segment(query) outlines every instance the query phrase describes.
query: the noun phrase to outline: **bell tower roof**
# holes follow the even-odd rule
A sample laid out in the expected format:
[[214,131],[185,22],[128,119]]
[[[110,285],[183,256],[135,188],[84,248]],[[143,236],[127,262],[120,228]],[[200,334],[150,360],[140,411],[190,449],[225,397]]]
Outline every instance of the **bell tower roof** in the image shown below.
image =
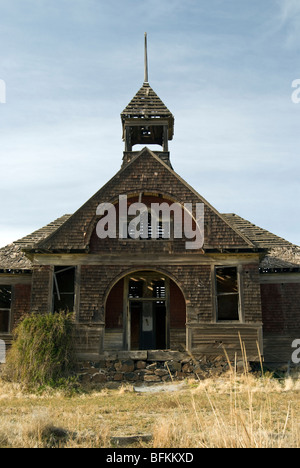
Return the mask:
[[144,82],[143,85],[134,97],[121,114],[122,123],[125,124],[126,120],[133,119],[160,119],[168,121],[168,134],[169,140],[172,140],[174,133],[174,119],[173,115],[147,82]]
[[144,80],[143,85],[121,114],[122,125],[123,129],[123,141],[125,141],[124,163],[129,162],[132,158],[133,146],[138,144],[147,145],[159,145],[163,147],[163,152],[156,152],[164,161],[169,163],[169,158],[168,141],[172,140],[174,135],[174,117],[170,111],[154,91],[151,87],[148,81],[148,62],[147,39],[147,35],[145,32],[145,57]]

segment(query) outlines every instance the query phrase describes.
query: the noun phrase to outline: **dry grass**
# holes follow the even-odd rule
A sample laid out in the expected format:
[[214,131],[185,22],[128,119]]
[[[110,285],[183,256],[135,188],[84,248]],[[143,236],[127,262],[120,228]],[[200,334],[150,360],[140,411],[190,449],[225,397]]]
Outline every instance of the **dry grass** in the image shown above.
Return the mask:
[[62,392],[53,391],[41,394],[25,393],[19,386],[0,382],[0,447],[24,447],[28,448],[43,447],[111,447],[111,437],[153,434],[153,442],[134,445],[158,448],[250,448],[283,448],[300,446],[300,410],[299,405],[300,379],[296,376],[279,382],[269,376],[257,377],[250,374],[238,375],[233,372],[222,378],[190,383],[176,392],[138,393],[129,385],[116,390],[102,389],[91,389],[82,394],[67,396]]
[[268,377],[258,378],[248,375],[229,377],[231,378],[222,380],[208,380],[200,383],[190,391],[190,411],[185,411],[184,407],[170,418],[162,418],[157,424],[154,431],[154,448],[283,448],[300,447],[300,414],[298,401],[299,397],[300,383],[299,379],[290,378],[280,382]]

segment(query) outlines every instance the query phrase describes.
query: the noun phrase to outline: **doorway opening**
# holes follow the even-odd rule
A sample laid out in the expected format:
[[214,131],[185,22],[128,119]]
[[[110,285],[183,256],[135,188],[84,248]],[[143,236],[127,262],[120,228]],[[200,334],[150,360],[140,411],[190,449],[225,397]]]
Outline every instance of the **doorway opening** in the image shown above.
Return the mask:
[[108,294],[105,307],[105,328],[103,346],[104,350],[141,351],[148,350],[183,350],[186,345],[186,304],[182,291],[172,279],[163,273],[152,271],[136,271],[117,281]]
[[162,275],[151,272],[140,272],[130,276],[128,279],[128,284],[127,288],[128,292],[128,343],[131,350],[167,349],[169,341],[168,313],[169,309],[167,289],[169,289],[169,283],[167,278]]

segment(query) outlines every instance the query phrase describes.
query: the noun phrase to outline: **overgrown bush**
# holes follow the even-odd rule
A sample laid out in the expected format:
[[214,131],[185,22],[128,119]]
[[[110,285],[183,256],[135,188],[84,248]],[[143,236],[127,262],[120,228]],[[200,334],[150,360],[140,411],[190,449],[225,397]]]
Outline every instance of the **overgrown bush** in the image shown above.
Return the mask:
[[3,375],[6,380],[17,382],[27,387],[34,388],[46,386],[54,387],[66,383],[75,365],[73,342],[74,332],[74,325],[70,315],[63,313],[56,313],[43,315],[39,314],[33,314],[25,318],[16,328],[14,332],[14,338],[12,346],[8,353]]

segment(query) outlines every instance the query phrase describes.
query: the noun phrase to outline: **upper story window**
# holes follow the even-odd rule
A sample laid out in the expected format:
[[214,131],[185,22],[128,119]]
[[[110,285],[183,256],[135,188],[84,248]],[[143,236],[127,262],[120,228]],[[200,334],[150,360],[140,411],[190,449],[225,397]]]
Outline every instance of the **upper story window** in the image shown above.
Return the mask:
[[152,219],[151,209],[149,210],[147,216],[141,218],[137,224],[134,223],[134,216],[128,218],[128,232],[130,237],[135,238],[138,231],[139,233],[138,239],[148,240],[155,239],[153,240],[161,239],[165,239],[169,240],[172,232],[173,219],[171,217],[170,222],[163,222],[162,218],[156,220]]
[[217,267],[215,271],[216,271],[216,290],[217,312],[217,321],[240,321],[240,301],[239,292],[238,269],[235,267]]
[[142,273],[131,276],[129,280],[129,287],[128,291],[129,299],[147,299],[152,300],[157,299],[166,300],[166,279],[158,274],[146,272],[142,272]]
[[10,286],[0,286],[0,333],[9,333],[10,329],[11,312],[12,296],[12,287]]
[[75,289],[75,267],[55,267],[54,273],[53,296],[53,311],[56,312],[64,311],[67,312],[73,312],[74,307]]

